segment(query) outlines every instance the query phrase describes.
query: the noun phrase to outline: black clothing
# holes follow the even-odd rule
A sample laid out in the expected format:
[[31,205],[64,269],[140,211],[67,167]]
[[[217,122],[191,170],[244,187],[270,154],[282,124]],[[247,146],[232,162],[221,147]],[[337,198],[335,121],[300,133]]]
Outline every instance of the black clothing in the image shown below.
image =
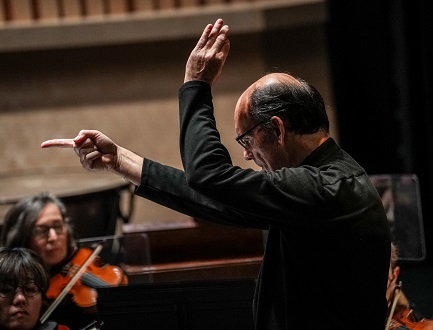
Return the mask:
[[266,249],[259,277],[253,306],[256,329],[384,329],[387,306],[385,295],[390,256],[389,226],[380,198],[364,170],[330,138],[318,148],[298,168],[283,168],[274,172],[258,171],[233,166],[227,150],[220,142],[213,113],[212,97],[209,84],[194,80],[183,85],[180,90],[181,154],[185,172],[145,159],[140,186],[136,190],[136,194],[194,217],[214,222],[269,230]]
[[58,325],[55,321],[48,321],[41,325],[39,325],[34,329],[37,330],[55,330],[59,328]]
[[96,319],[97,319],[97,315],[94,311],[87,313],[85,312],[85,308],[82,308],[76,305],[71,294],[67,294],[60,304],[53,312],[51,317],[58,322],[67,326],[72,330],[76,330],[81,329]]

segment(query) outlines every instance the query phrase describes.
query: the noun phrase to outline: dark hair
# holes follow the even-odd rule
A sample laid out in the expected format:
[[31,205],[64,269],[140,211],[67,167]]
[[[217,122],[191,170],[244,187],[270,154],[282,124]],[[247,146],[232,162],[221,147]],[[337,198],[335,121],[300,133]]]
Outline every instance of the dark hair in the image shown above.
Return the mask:
[[28,248],[33,229],[41,211],[47,204],[54,204],[58,207],[67,228],[68,242],[68,254],[75,250],[76,244],[73,235],[72,227],[66,215],[66,207],[62,201],[52,194],[48,193],[42,193],[32,196],[23,198],[7,211],[4,219],[1,238],[1,245],[8,248],[21,247]]
[[296,83],[288,83],[283,80],[278,80],[269,84],[262,85],[252,92],[250,100],[250,114],[257,122],[264,121],[264,127],[269,129],[271,125],[265,122],[276,114],[283,119],[288,130],[298,134],[312,134],[320,130],[329,133],[329,121],[327,116],[323,98],[314,86],[299,78],[294,78]]
[[8,282],[15,285],[22,285],[22,279],[31,279],[41,290],[45,294],[49,286],[50,277],[48,272],[43,263],[42,259],[32,250],[24,248],[5,248],[3,246],[0,250],[0,283]]

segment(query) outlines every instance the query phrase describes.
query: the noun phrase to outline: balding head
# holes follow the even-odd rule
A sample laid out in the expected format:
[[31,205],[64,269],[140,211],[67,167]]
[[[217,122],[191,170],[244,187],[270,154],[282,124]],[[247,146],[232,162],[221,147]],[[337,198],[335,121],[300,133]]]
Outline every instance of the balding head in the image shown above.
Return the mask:
[[237,102],[234,116],[236,132],[238,136],[237,140],[244,148],[244,159],[252,160],[266,171],[270,171],[285,167],[296,167],[316,148],[328,138],[329,124],[324,105],[323,99],[315,88],[303,80],[284,73],[271,73],[259,79],[246,89]]
[[323,100],[320,94],[314,87],[303,80],[284,73],[272,73],[266,75],[259,79],[246,89],[239,99],[235,111],[235,123],[242,127],[242,121],[247,121],[246,125],[265,120],[276,114],[280,115],[284,118],[288,129],[298,134],[311,134],[321,130],[328,134],[329,128],[329,124]]

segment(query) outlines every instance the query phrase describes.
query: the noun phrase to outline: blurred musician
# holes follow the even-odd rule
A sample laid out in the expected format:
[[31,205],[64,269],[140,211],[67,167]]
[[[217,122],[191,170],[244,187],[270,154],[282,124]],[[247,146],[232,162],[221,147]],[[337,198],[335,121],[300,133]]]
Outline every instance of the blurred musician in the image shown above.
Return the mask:
[[53,321],[48,321],[41,325],[39,321],[41,313],[45,307],[46,301],[45,293],[49,285],[49,275],[43,264],[41,259],[33,251],[23,248],[16,248],[10,249],[4,248],[0,248],[0,330],[27,330],[31,329],[46,330],[68,330],[68,327],[60,325]]
[[413,310],[407,298],[401,289],[401,283],[397,282],[400,271],[400,267],[398,265],[398,249],[397,245],[392,243],[391,246],[391,255],[386,298],[388,302],[388,316],[386,330],[402,329],[411,330],[433,330],[433,320],[425,319],[420,313]]
[[[50,273],[50,286],[47,291],[47,296],[51,301],[55,300],[91,254],[88,249],[79,248],[76,240],[73,235],[72,227],[66,216],[66,207],[57,197],[49,193],[43,193],[23,198],[14,205],[6,214],[1,237],[1,246],[8,247],[24,247],[33,250],[40,256]],[[95,320],[97,293],[94,288],[127,284],[127,279],[120,268],[101,263],[97,258],[82,276],[71,289],[53,312],[53,318],[69,326],[73,329],[79,329]]]

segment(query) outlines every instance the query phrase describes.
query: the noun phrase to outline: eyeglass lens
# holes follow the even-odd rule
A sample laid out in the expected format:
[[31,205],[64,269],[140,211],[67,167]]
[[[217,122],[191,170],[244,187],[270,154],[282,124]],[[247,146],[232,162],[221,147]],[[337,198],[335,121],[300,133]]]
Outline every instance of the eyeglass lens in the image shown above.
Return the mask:
[[64,234],[65,227],[64,223],[60,222],[56,222],[51,225],[52,226],[47,226],[43,225],[35,226],[33,230],[33,236],[36,238],[44,238],[48,236],[50,230],[54,228],[55,233],[58,235]]
[[245,138],[247,135],[251,133],[254,129],[266,121],[264,120],[262,121],[261,121],[256,124],[242,134],[235,138],[236,142],[238,142],[243,148],[247,148],[248,144],[249,146],[250,139]]
[[17,287],[20,287],[23,293],[26,297],[33,297],[39,294],[41,290],[40,289],[35,283],[27,283],[27,284],[19,286],[14,286],[11,284],[1,284],[0,287],[0,297],[5,298],[9,298],[15,295]]

